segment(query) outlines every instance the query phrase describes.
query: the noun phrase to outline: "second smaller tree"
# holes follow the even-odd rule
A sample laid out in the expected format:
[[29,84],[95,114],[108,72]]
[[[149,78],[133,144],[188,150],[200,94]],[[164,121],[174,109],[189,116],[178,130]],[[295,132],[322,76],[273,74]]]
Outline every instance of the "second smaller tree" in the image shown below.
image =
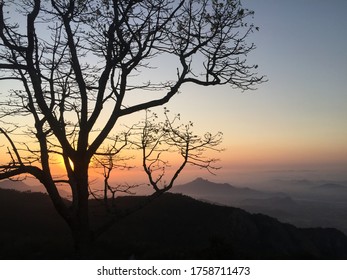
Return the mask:
[[[180,115],[178,114],[170,118],[168,109],[164,108],[165,121],[158,121],[158,116],[150,111],[146,110],[146,116],[144,120],[133,126],[134,135],[130,141],[132,146],[141,151],[142,157],[142,166],[147,176],[150,185],[153,189],[155,193],[162,193],[168,191],[173,187],[176,180],[187,165],[189,165],[204,169],[213,174],[215,170],[221,168],[215,164],[219,159],[207,156],[206,152],[211,151],[220,152],[224,150],[220,146],[223,134],[220,132],[213,134],[208,132],[201,136],[193,133],[193,123],[180,124]],[[175,157],[175,166],[171,165],[168,158],[172,158],[173,154]]]

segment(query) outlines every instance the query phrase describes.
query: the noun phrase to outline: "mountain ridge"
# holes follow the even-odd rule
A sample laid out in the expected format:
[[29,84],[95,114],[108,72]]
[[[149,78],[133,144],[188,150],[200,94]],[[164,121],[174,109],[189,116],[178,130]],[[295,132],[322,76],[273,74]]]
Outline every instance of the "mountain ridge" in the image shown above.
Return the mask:
[[[347,259],[347,236],[335,229],[301,229],[261,214],[251,214],[238,208],[208,204],[179,194],[166,193],[146,206],[141,210],[120,221],[97,241],[94,248],[92,258],[97,259],[126,259],[133,255],[136,259]],[[55,212],[47,195],[32,193],[21,193],[9,190],[0,190],[0,224],[5,225],[0,233],[0,259],[7,259],[69,259],[74,257],[71,251],[67,228]],[[116,201],[120,210],[142,202],[146,197],[126,197],[118,197]],[[91,199],[90,203],[92,209],[100,209],[98,202]],[[101,214],[97,211],[94,218]]]
[[262,194],[262,192],[257,190],[252,189],[248,187],[237,187],[232,185],[228,183],[216,183],[199,177],[194,180],[185,184],[178,185],[173,187],[171,192],[175,193],[192,194],[196,194],[200,193],[206,195],[212,194],[213,195],[224,195],[225,193],[242,195],[257,194]]

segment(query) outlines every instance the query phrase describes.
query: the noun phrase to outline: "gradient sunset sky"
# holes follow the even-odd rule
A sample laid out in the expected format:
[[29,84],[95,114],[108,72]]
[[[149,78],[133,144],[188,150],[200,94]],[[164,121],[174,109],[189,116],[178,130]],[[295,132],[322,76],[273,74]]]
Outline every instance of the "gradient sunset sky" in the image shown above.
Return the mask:
[[[223,147],[227,150],[215,156],[222,158],[220,164],[223,168],[219,171],[217,176],[209,176],[204,172],[185,170],[181,180],[186,181],[199,176],[221,182],[244,182],[275,178],[279,176],[290,176],[298,178],[333,180],[347,180],[347,92],[346,88],[347,74],[347,0],[295,0],[289,1],[267,0],[244,0],[244,7],[255,11],[253,22],[261,29],[248,37],[248,42],[256,44],[257,48],[248,58],[251,64],[259,64],[259,75],[266,75],[268,82],[259,85],[257,90],[244,92],[238,91],[226,86],[214,87],[184,86],[180,94],[174,97],[166,106],[173,112],[180,113],[183,121],[193,121],[196,132],[202,133],[206,131],[214,133],[220,131],[224,134]],[[141,116],[138,114],[119,121],[127,123],[138,120]],[[2,91],[6,90],[6,84],[2,83]],[[156,77],[148,76],[150,80]]]
[[231,182],[240,180],[245,181],[253,181],[260,176],[266,177],[266,172],[271,177],[286,175],[300,178],[309,177],[313,179],[338,180],[347,180],[347,90],[346,86],[347,76],[347,1],[343,0],[326,1],[322,0],[298,0],[288,1],[266,0],[260,1],[248,0],[242,5],[255,11],[254,24],[260,27],[260,31],[251,35],[248,40],[255,43],[257,48],[249,57],[250,62],[259,64],[259,73],[267,76],[269,82],[259,85],[256,91],[241,92],[233,90],[228,87],[184,87],[181,94],[175,97],[168,106],[172,111],[180,112],[185,119],[192,120],[201,131],[223,131],[225,152],[220,155],[223,168],[213,180]]

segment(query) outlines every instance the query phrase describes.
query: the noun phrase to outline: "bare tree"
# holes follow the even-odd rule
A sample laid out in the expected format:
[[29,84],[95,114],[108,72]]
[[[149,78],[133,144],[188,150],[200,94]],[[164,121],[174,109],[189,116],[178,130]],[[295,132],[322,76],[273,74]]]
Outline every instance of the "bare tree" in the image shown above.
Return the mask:
[[[96,169],[101,169],[101,173],[103,177],[103,189],[101,190],[96,189],[96,190],[89,187],[91,195],[97,200],[101,200],[106,208],[107,211],[111,213],[114,212],[116,195],[120,193],[127,194],[135,194],[134,189],[140,186],[139,184],[130,184],[126,183],[113,185],[110,184],[111,173],[115,170],[128,170],[134,168],[134,166],[130,166],[127,162],[134,158],[131,156],[127,156],[121,155],[122,150],[127,147],[128,143],[128,139],[131,133],[131,129],[126,132],[116,136],[112,138],[113,142],[112,145],[107,146],[102,152],[98,152],[94,155],[92,167]],[[102,190],[102,195],[97,194]]]
[[[92,157],[107,143],[107,138],[120,118],[138,111],[165,104],[175,95],[184,84],[191,83],[204,86],[229,84],[234,88],[246,90],[263,81],[255,72],[257,66],[246,64],[246,55],[256,47],[252,44],[247,44],[246,39],[257,28],[246,21],[253,16],[253,12],[243,8],[239,0],[141,0],[56,0],[52,1],[30,0],[21,2],[0,0],[0,79],[5,87],[11,82],[7,97],[1,97],[0,110],[1,133],[5,142],[8,156],[0,166],[0,180],[24,174],[31,174],[44,185],[57,211],[70,227],[78,251],[82,254],[87,253],[89,245],[93,238],[93,231],[90,224],[88,200],[89,194],[89,169]],[[169,60],[172,67],[169,77],[159,81],[157,75],[148,82],[140,78],[153,73],[158,61]],[[67,205],[60,195],[57,188],[58,183],[70,188],[72,193],[72,203]],[[65,176],[57,178],[54,173],[53,163],[60,157],[64,160]],[[134,94],[141,97],[134,100],[130,97]]]
[[[138,137],[134,137],[130,141],[135,148],[140,150],[142,154],[142,166],[148,178],[149,183],[155,192],[160,194],[169,190],[173,187],[176,180],[186,165],[190,165],[204,169],[213,174],[214,171],[221,168],[215,165],[218,159],[206,156],[207,151],[221,152],[223,149],[219,147],[222,141],[222,132],[212,134],[208,132],[201,136],[193,133],[193,123],[184,124],[180,124],[180,115],[170,118],[168,114],[170,111],[164,108],[165,122],[157,121],[158,115],[147,110],[145,119],[132,127],[133,134]],[[175,153],[179,161],[174,165],[169,162],[168,157]]]

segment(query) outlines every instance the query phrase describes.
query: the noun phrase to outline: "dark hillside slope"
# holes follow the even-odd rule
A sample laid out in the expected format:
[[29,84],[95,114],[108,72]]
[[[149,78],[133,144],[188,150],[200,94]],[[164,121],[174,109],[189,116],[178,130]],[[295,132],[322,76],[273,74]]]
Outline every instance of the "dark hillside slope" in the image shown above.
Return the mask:
[[[158,258],[197,259],[347,259],[347,237],[339,231],[334,229],[299,229],[291,225],[278,222],[276,219],[260,214],[250,214],[240,209],[209,204],[195,200],[185,196],[174,194],[166,194],[159,199],[120,223],[108,235],[122,241],[120,246],[116,246],[117,251],[130,251],[135,258],[153,259]],[[104,240],[106,246],[114,247],[107,242],[107,236]],[[124,197],[119,200],[128,200],[136,198]]]
[[72,254],[72,242],[69,231],[63,220],[58,215],[55,211],[49,198],[46,194],[40,193],[20,192],[13,190],[0,189],[0,259],[37,259],[49,257],[50,258],[62,258],[68,254]]
[[[281,223],[274,219],[264,215],[253,215],[237,208],[218,206],[201,202],[182,195],[172,194],[165,194],[141,210],[120,221],[108,232],[102,236],[95,245],[91,257],[95,259],[126,259],[130,257],[140,259],[347,259],[347,237],[339,231],[332,229],[299,229],[288,224]],[[68,230],[64,223],[54,211],[47,195],[31,193],[23,193],[7,190],[0,190],[0,259],[47,259],[73,258],[72,245]],[[120,197],[118,203],[120,211],[141,202],[144,197]],[[96,216],[100,216],[100,210],[95,201],[91,201],[92,208],[97,211]]]

